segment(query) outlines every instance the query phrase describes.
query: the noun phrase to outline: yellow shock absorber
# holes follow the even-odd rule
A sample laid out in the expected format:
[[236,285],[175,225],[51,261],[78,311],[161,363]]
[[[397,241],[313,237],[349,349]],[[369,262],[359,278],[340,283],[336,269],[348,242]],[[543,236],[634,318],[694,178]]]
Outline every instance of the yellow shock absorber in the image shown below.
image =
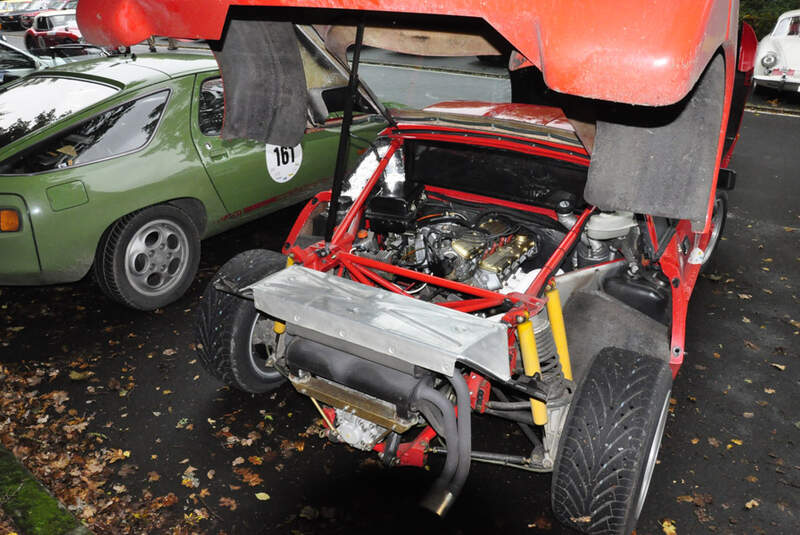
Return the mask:
[[[277,334],[283,334],[287,328],[285,322],[275,321],[273,327],[274,332]],[[291,267],[294,263],[293,259],[290,255],[287,259],[286,267]]]
[[562,371],[565,379],[569,380],[573,379],[569,354],[562,308],[559,293],[553,281],[547,288],[546,294],[547,300],[546,307]]
[[[529,319],[517,325],[519,343],[521,348],[524,370],[526,376],[533,376],[541,373],[540,365],[533,327]],[[543,425],[547,423],[547,415],[546,406],[544,402],[531,398],[530,401],[533,420],[536,425]]]

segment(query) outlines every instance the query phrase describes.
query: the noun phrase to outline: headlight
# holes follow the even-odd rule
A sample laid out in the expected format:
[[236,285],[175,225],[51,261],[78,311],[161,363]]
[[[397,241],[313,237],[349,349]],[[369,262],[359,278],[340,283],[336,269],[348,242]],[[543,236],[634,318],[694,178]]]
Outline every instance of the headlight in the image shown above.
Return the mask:
[[776,65],[777,61],[777,55],[773,52],[769,52],[761,58],[761,65],[767,69],[770,69]]

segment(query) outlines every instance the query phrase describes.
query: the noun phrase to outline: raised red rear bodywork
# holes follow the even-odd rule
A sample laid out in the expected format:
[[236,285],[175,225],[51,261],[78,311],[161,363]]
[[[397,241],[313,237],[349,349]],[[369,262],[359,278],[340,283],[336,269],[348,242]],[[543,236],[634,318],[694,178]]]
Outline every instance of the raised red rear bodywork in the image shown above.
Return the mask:
[[220,39],[229,9],[233,6],[264,6],[407,13],[467,17],[483,19],[533,64],[540,68],[549,87],[563,93],[604,100],[654,106],[673,104],[683,98],[696,83],[712,56],[721,49],[734,56],[739,1],[707,0],[666,0],[645,3],[634,0],[562,1],[538,0],[510,3],[506,0],[455,0],[432,2],[428,0],[213,0],[81,0],[78,9],[78,21],[88,41],[106,45],[131,45],[155,34],[183,38]]

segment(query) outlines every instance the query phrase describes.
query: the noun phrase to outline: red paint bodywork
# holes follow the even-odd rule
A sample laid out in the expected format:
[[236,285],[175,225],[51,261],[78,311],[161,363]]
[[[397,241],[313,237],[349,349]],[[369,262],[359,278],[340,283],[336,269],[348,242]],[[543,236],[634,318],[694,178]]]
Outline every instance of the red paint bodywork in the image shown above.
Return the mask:
[[78,43],[82,37],[80,31],[74,26],[71,28],[64,28],[46,31],[38,31],[34,28],[30,28],[25,32],[26,40],[31,39],[34,44],[49,47],[61,44]]
[[394,12],[467,17],[483,19],[533,64],[542,69],[547,86],[557,91],[589,98],[653,106],[672,104],[683,98],[694,85],[714,54],[721,49],[733,56],[739,0],[664,0],[646,3],[635,0],[561,0],[529,0],[511,4],[506,0],[195,0],[80,0],[78,18],[83,33],[90,42],[110,46],[135,44],[152,35],[166,35],[180,38],[220,39],[230,6],[268,6]]
[[[422,283],[426,283],[461,292],[472,297],[459,301],[449,301],[439,305],[465,312],[471,312],[498,305],[508,299],[513,305],[502,320],[512,326],[517,316],[526,312],[532,316],[542,310],[547,301],[540,294],[563,257],[579,237],[584,224],[594,210],[591,206],[584,211],[524,294],[514,293],[506,295],[348,253],[363,217],[364,203],[389,159],[404,139],[423,139],[485,146],[547,156],[588,166],[590,159],[572,154],[573,147],[550,142],[546,147],[530,145],[511,135],[499,135],[488,138],[473,130],[427,125],[400,124],[397,129],[387,129],[381,134],[392,140],[392,144],[363,191],[337,229],[325,255],[316,254],[325,244],[320,242],[304,249],[293,244],[318,204],[331,200],[330,191],[320,193],[305,206],[289,234],[282,252],[292,255],[295,261],[309,268],[324,271],[335,270],[340,277],[345,271],[359,282],[409,296],[405,289],[381,276],[378,272],[387,272]],[[674,377],[683,361],[686,320],[689,300],[700,271],[700,264],[689,264],[688,259],[694,248],[704,249],[710,237],[710,229],[702,233],[693,232],[689,221],[680,221],[663,255],[656,260],[672,283],[672,314],[670,347],[663,350],[670,352],[670,364]],[[556,214],[550,209],[437,187],[427,186],[426,191],[430,195],[536,213],[556,219]],[[658,239],[652,217],[646,218],[648,238],[656,250]],[[556,114],[551,110],[543,110],[542,122]],[[515,343],[515,328],[509,330],[509,346]],[[508,105],[518,106],[524,111],[527,105]],[[416,461],[418,453],[410,452]]]

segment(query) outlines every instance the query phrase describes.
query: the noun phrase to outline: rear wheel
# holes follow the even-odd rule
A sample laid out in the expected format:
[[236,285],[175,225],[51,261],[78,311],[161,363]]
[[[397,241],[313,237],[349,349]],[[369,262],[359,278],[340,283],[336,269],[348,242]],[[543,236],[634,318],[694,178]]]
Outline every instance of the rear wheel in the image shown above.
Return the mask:
[[216,274],[205,290],[200,307],[200,316],[197,324],[198,353],[204,368],[214,376],[230,386],[251,393],[264,393],[275,389],[285,381],[284,377],[267,362],[274,355],[277,338],[274,329],[274,320],[259,312],[252,301],[217,289],[214,284],[223,279],[237,288],[242,288],[286,267],[286,257],[276,252],[256,249],[243,252],[229,260]]
[[662,360],[615,348],[604,348],[595,358],[576,390],[564,427],[554,469],[552,487],[552,504],[554,513],[559,521],[584,533],[596,535],[628,535],[634,529],[645,500],[667,418],[672,378],[668,364]]
[[182,296],[192,283],[199,263],[200,251],[200,240],[196,226],[188,215],[178,208],[170,205],[156,205],[125,216],[116,221],[104,234],[100,241],[94,264],[95,276],[100,287],[107,296],[129,307],[142,310],[151,310],[167,305]]
[[727,218],[728,204],[727,194],[721,191],[717,193],[715,200],[714,208],[712,214],[712,219],[711,236],[705,250],[705,253],[700,267],[705,267],[709,262],[711,258],[714,254],[721,240]]

